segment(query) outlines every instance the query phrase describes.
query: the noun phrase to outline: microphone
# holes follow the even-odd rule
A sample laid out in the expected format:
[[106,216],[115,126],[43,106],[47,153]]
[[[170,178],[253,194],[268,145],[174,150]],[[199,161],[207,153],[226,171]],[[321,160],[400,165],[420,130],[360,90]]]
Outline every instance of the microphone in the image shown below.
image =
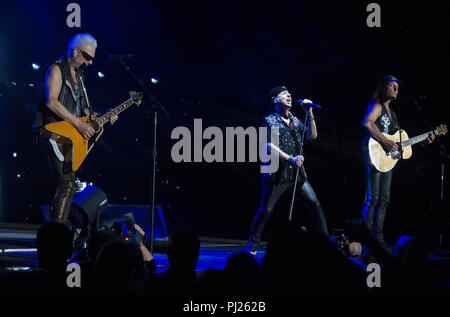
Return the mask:
[[322,109],[322,106],[312,103],[307,102],[303,102],[308,100],[306,99],[298,99],[297,102],[298,104],[312,107],[319,109]]
[[129,59],[135,55],[131,53],[127,54],[122,54],[114,55],[110,55],[107,57],[109,61],[122,61],[128,59]]

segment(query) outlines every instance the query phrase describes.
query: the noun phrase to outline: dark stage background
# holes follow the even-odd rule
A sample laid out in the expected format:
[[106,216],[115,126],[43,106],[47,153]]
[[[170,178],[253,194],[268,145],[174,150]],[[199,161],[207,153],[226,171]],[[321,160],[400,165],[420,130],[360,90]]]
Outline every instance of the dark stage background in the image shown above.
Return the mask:
[[[245,239],[253,216],[259,204],[259,163],[173,163],[169,152],[176,141],[169,137],[175,126],[193,126],[193,118],[203,118],[203,126],[258,126],[262,117],[268,114],[265,96],[272,87],[282,84],[287,86],[295,98],[310,98],[325,109],[316,113],[320,138],[305,145],[305,164],[310,180],[325,209],[330,229],[343,227],[344,218],[358,218],[364,197],[365,185],[360,151],[362,117],[378,80],[382,75],[392,74],[404,80],[399,99],[393,107],[398,114],[401,125],[411,137],[429,130],[410,99],[413,94],[426,95],[422,108],[432,124],[449,123],[444,95],[448,92],[448,2],[377,1],[381,6],[381,28],[368,28],[366,24],[368,1],[278,1],[274,2],[184,1],[76,1],[81,7],[81,28],[69,28],[66,24],[68,1],[2,1],[0,12],[0,125],[1,132],[0,181],[0,220],[5,222],[42,223],[39,205],[51,202],[55,185],[48,173],[42,156],[32,142],[31,126],[41,94],[41,71],[43,67],[63,54],[71,37],[77,33],[90,33],[98,40],[98,47],[94,64],[86,70],[88,92],[95,110],[101,113],[127,99],[129,90],[140,89],[119,64],[107,62],[108,54],[135,53],[130,65],[171,113],[172,119],[160,113],[158,143],[157,203],[162,205],[168,230],[181,226],[196,229],[201,235]],[[123,113],[115,127],[108,126],[100,142],[83,165],[80,178],[94,183],[105,191],[111,203],[149,205],[151,188],[152,132],[152,115],[149,103],[145,101],[141,108],[134,107]],[[398,164],[394,175],[391,204],[386,221],[387,240],[391,242],[401,235],[414,233],[432,198],[439,194],[439,147],[435,144],[425,148],[415,147],[413,158]],[[286,196],[270,223],[287,218],[288,205]],[[299,205],[293,217],[307,224],[309,220]],[[31,63],[39,63],[41,70],[33,71]],[[301,110],[294,108],[293,113],[302,118]],[[158,78],[159,84],[151,84],[151,77]],[[97,76],[99,70],[105,74],[104,79]],[[450,148],[447,135],[442,140]]]

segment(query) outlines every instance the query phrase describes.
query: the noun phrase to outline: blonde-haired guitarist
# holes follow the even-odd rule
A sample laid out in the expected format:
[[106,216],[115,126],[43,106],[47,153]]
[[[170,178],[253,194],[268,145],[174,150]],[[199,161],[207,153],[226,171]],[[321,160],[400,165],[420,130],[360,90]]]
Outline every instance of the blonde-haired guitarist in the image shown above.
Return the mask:
[[[90,34],[76,34],[69,43],[67,55],[44,69],[44,89],[34,125],[35,132],[41,132],[44,125],[59,121],[67,121],[75,127],[85,140],[89,140],[96,132],[92,126],[78,119],[85,115],[94,115],[86,91],[83,69],[92,64],[94,59],[97,45],[96,41]],[[70,166],[71,150],[67,148],[68,144],[58,144],[52,140],[40,136],[39,141],[47,156],[51,167],[57,179],[57,187],[51,209],[53,221],[65,224],[68,216],[75,189],[75,173]],[[110,118],[112,124],[117,120],[118,116],[114,116]]]

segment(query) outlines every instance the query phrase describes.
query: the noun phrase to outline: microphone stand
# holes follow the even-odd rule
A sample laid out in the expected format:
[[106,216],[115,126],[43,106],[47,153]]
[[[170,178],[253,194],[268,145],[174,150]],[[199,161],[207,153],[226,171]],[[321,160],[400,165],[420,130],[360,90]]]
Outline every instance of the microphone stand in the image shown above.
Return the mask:
[[[293,206],[294,204],[296,190],[299,172],[300,167],[296,166],[296,173],[294,186],[292,195],[290,207],[289,212],[289,216],[288,220],[291,221],[292,217]],[[306,128],[307,128],[308,112],[304,107],[303,109],[305,110],[306,116],[305,114],[305,119],[303,127],[304,127],[302,134],[302,142],[301,140],[299,155],[303,155],[303,146]]]
[[157,123],[158,111],[161,110],[169,117],[171,117],[166,109],[158,100],[148,89],[145,84],[131,69],[125,62],[123,58],[119,61],[124,68],[136,81],[149,98],[154,113],[153,138],[153,147],[152,170],[152,177],[151,184],[152,182],[151,201],[151,207],[150,240],[150,253],[153,253],[154,237],[154,229],[155,207],[155,197],[156,175],[157,148]]
[[[442,204],[444,200],[444,176],[445,164],[444,166],[445,161],[450,161],[450,156],[444,145],[440,139],[439,135],[435,135],[435,138],[439,145],[440,149],[440,199]],[[422,118],[430,130],[432,131],[434,130],[432,126],[426,117],[416,99],[413,99],[413,102]],[[439,234],[439,247],[438,251],[442,251],[442,244],[443,236],[441,231]]]

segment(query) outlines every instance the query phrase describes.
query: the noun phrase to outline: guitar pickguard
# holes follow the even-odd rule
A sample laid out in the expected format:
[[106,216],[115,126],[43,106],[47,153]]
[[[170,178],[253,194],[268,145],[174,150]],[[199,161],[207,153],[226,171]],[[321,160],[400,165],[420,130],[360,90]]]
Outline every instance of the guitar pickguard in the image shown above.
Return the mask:
[[94,136],[93,137],[89,139],[88,144],[88,154],[90,151],[97,142],[102,134],[104,130],[103,131],[103,127],[101,127],[98,133],[94,134]]

